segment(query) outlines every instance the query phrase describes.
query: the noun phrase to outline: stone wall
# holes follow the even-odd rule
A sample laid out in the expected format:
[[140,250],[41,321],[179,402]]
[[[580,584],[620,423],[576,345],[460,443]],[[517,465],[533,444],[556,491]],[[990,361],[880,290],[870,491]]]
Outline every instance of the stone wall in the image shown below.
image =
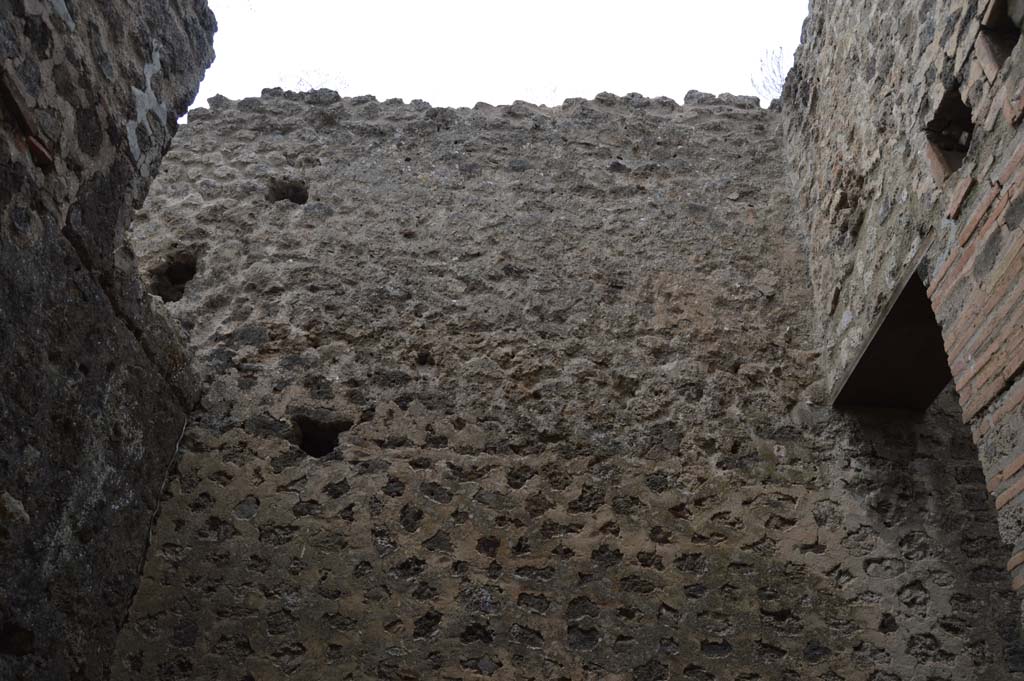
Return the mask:
[[1021,228],[1024,180],[1024,52],[1018,43],[1024,8],[1015,0],[933,0],[899,3],[876,0],[837,3],[813,1],[794,69],[786,85],[787,147],[811,241],[811,269],[815,305],[824,340],[824,368],[833,388],[851,369],[899,283],[914,267],[927,285],[930,302],[938,320],[965,420],[971,425],[1005,541],[1016,546],[1008,567],[1015,574],[1015,588],[1024,587],[1024,381],[1020,381],[1024,360],[1020,340],[1024,327],[1024,232]]
[[204,397],[183,437],[181,463],[167,488],[137,597],[116,649],[116,679],[633,679],[999,680],[1021,678],[1018,613],[978,458],[949,391],[925,414],[840,414],[822,405],[803,226],[794,220],[777,117],[746,99],[693,94],[685,107],[666,99],[605,95],[551,109],[524,104],[454,110],[392,101],[267,91],[264,96],[193,111],[133,227],[132,239],[152,288],[187,331],[200,368]]
[[177,328],[150,306],[124,235],[133,207],[139,204],[212,55],[213,18],[203,0],[172,2],[109,0],[97,3],[63,0],[5,0],[0,5],[0,635],[0,679],[100,679],[106,676],[113,643],[136,585],[148,531],[196,387]]

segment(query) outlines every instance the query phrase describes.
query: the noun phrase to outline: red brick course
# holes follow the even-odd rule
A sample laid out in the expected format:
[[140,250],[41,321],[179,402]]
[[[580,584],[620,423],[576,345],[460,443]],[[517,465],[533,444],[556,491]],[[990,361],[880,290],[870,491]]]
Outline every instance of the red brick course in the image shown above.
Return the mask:
[[976,180],[972,175],[964,178],[957,184],[946,212],[947,218],[956,219],[959,217],[963,204],[970,192],[976,184]]
[[1001,272],[997,272],[990,284],[976,289],[967,300],[961,313],[952,323],[947,325],[947,352],[952,370],[956,373],[962,371],[962,359],[966,348],[978,349],[978,344],[971,345],[972,340],[984,340],[994,332],[989,321],[1003,319],[1014,311],[1016,304],[1024,295],[1024,282],[1020,277],[1024,266],[1024,262],[1017,257],[1024,248],[1024,237],[1004,249],[1013,251],[1004,261],[1010,264]]
[[1004,398],[1003,404],[989,414],[975,426],[975,438],[981,441],[994,427],[998,426],[1007,415],[1015,412],[1024,405],[1024,380],[1017,380],[1015,384],[1009,389]]
[[994,184],[982,198],[979,203],[975,208],[960,234],[959,243],[961,247],[965,246],[977,228],[985,217],[993,203],[999,195],[1002,188],[1000,184]]

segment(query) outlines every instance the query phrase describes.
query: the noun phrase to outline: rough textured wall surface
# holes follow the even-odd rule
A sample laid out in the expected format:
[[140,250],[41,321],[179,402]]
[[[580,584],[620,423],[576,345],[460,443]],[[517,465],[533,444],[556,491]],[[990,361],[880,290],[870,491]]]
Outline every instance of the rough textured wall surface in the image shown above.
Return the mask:
[[[964,417],[970,422],[1005,542],[1016,546],[1009,564],[1017,590],[1024,587],[1024,356],[1020,342],[1024,329],[1024,157],[1024,55],[1019,34],[1024,8],[1018,0],[945,0],[899,3],[875,0],[849,2],[813,1],[800,49],[786,88],[787,150],[800,194],[800,215],[806,215],[815,303],[824,338],[824,364],[829,381],[834,384],[851,366],[899,281],[914,267],[928,286],[929,299],[938,319]],[[960,168],[950,165],[934,145],[937,116],[951,101],[974,127]]]
[[977,20],[977,3],[972,0],[947,0],[895,3],[888,0],[859,0],[851,2],[812,1],[797,59],[786,86],[787,153],[798,185],[800,215],[806,216],[815,307],[821,320],[827,378],[833,384],[856,357],[873,323],[927,236],[937,225],[943,191],[930,174],[925,155],[925,128],[947,85],[955,80],[952,65],[963,61],[946,55]]
[[213,18],[203,0],[72,2],[68,0],[3,0],[0,4],[0,438],[0,679],[97,679],[105,677],[114,641],[136,585],[150,525],[197,380],[189,374],[180,332],[151,307],[123,238],[134,205],[139,203],[212,55]]
[[166,491],[139,592],[117,647],[115,679],[533,679],[918,681],[1022,678],[1017,608],[974,449],[951,393],[924,415],[837,414],[821,406],[803,235],[787,194],[778,118],[738,98],[693,95],[685,108],[667,100],[605,95],[551,109],[523,104],[455,110],[391,101],[269,91],[263,96],[192,113],[133,228],[132,240],[153,286],[188,332],[202,372],[204,396],[183,438],[181,463]]

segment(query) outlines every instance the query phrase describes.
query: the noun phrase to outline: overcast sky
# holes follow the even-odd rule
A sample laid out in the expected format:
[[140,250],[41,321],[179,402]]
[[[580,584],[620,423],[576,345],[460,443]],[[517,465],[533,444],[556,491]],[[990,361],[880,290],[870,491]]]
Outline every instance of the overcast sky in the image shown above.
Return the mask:
[[626,1],[524,0],[504,1],[418,0],[209,0],[220,24],[215,40],[216,60],[204,79],[195,106],[204,106],[208,97],[220,93],[234,99],[259,95],[261,88],[279,86],[290,90],[328,87],[348,96],[372,94],[379,98],[423,99],[436,106],[471,106],[479,101],[504,105],[518,99],[553,106],[572,96],[590,98],[602,91],[672,97],[680,102],[690,88],[714,93],[755,94],[751,81],[766,50],[781,47],[788,63],[798,43],[808,0],[734,0],[725,3],[702,0],[633,0]]

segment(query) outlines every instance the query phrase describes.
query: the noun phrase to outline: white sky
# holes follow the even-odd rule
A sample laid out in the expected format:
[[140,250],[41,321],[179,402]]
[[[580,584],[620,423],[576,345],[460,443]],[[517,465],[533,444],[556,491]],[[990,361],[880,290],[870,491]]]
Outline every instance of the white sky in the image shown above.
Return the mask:
[[215,40],[216,60],[204,79],[195,106],[205,106],[207,98],[220,93],[232,99],[259,95],[262,88],[279,86],[294,91],[326,86],[346,96],[372,94],[379,98],[424,99],[436,106],[471,106],[479,101],[497,105],[522,100],[554,106],[569,97],[592,97],[602,91],[672,97],[679,102],[690,88],[714,93],[755,94],[751,84],[766,50],[782,47],[787,69],[798,41],[809,0],[633,0],[614,2],[603,0],[473,0],[209,0],[220,24]]

